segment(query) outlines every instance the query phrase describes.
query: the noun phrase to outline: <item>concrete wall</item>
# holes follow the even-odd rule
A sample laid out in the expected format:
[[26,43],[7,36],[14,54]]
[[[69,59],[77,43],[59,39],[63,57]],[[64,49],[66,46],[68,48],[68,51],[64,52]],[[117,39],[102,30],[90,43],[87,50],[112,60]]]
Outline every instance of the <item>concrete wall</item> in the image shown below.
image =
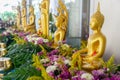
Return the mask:
[[101,7],[101,11],[104,15],[105,16],[105,20],[104,24],[102,28],[102,32],[106,35],[107,41],[106,52],[105,50],[104,58],[105,60],[110,59],[108,58],[112,55],[115,55],[115,61],[116,63],[120,63],[120,0],[95,0],[91,0],[91,8],[90,12],[92,15],[94,11],[95,12],[97,7],[98,1],[100,2]]

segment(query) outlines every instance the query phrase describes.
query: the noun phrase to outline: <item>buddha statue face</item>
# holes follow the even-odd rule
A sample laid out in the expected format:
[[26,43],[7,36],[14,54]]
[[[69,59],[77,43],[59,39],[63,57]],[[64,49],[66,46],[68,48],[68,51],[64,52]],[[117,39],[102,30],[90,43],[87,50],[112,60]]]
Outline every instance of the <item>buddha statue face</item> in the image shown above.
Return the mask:
[[32,7],[31,5],[29,9],[30,13],[33,12],[34,12],[34,10],[33,5]]
[[22,6],[25,6],[26,4],[26,0],[23,0],[22,2]]
[[63,21],[63,20],[62,16],[58,16],[56,19],[55,25],[59,27],[60,27],[60,25]]
[[97,30],[99,24],[95,18],[91,18],[90,24],[90,28],[93,30]]
[[98,8],[95,14],[92,15],[90,23],[90,26],[92,30],[96,30],[100,31],[101,28],[104,22],[104,17],[102,13],[101,15],[100,8],[99,4],[98,3]]

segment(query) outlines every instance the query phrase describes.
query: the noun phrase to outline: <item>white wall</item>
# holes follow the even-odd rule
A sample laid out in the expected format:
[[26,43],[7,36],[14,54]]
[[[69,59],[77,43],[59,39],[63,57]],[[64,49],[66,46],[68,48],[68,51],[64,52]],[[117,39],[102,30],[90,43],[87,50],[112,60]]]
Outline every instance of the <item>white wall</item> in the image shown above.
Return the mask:
[[102,28],[102,31],[105,35],[107,39],[107,43],[106,50],[104,55],[104,59],[107,60],[112,54],[115,55],[115,61],[116,63],[120,63],[120,0],[95,0],[91,0],[91,8],[90,12],[92,15],[94,11],[95,12],[97,7],[98,1],[100,2],[101,7],[101,11],[104,15],[105,16],[105,20],[104,24]]

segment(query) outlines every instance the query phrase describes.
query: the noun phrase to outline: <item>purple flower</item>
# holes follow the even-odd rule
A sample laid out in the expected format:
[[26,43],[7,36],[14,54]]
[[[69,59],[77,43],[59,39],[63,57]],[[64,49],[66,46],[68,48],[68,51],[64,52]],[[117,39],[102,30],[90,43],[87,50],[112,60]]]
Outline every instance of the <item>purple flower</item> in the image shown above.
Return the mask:
[[49,72],[48,74],[54,78],[54,76],[55,76],[53,71]]
[[52,42],[46,42],[47,47],[48,46],[52,46]]
[[120,74],[112,74],[111,78],[109,79],[112,80],[120,80]]
[[58,51],[57,49],[53,50],[47,55],[50,56],[55,55],[59,52]]
[[37,42],[37,44],[43,44],[43,39],[39,39]]
[[44,53],[41,51],[42,52],[38,52],[37,55],[40,56]]
[[[108,77],[105,78],[101,80],[110,80],[112,80]],[[94,79],[96,80],[100,80],[101,79]],[[114,79],[113,78],[113,80],[114,80]]]
[[61,66],[62,71],[60,75],[60,78],[63,79],[71,79],[72,76],[71,75],[68,69],[64,64],[63,66]]
[[63,40],[62,43],[65,44],[66,42],[66,40]]
[[85,74],[85,71],[79,70],[80,71],[76,71],[75,74],[78,74],[76,75],[81,76],[84,72]]
[[47,67],[53,64],[49,63],[51,62],[43,64],[44,67]]
[[72,76],[72,80],[78,80],[78,76],[74,76],[73,78]]
[[27,41],[28,41],[27,37],[24,37],[24,40]]
[[19,31],[18,36],[23,37],[26,35],[22,32],[20,32]]
[[34,42],[36,41],[32,40],[33,43],[36,43]]
[[98,70],[93,70],[92,73],[93,75],[95,80],[99,79],[103,79],[107,77],[107,74],[104,73],[104,69],[100,69]]
[[67,70],[66,70],[62,71],[62,73],[60,74],[60,78],[65,79],[70,79],[71,77],[71,75],[69,71]]
[[16,33],[20,32],[17,30],[12,31],[15,33]]
[[50,61],[53,62],[58,60],[58,56],[56,55],[51,55],[53,56],[49,56]]

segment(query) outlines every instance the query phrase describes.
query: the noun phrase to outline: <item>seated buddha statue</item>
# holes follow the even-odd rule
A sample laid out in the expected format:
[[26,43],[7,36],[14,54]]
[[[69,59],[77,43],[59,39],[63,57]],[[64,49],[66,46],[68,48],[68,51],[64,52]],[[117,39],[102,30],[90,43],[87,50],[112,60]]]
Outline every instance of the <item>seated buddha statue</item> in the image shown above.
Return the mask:
[[66,29],[67,31],[68,17],[68,13],[66,7],[62,1],[60,0],[59,1],[59,5],[58,10],[59,14],[56,18],[56,20],[55,24],[57,28],[57,29],[54,34],[54,43],[58,43],[59,40],[60,42],[64,40],[65,39]]
[[93,31],[93,34],[90,35],[88,39],[88,43],[86,48],[78,51],[73,54],[72,57],[72,66],[76,66],[76,63],[81,65],[83,69],[93,70],[96,69],[100,68],[102,64],[100,58],[101,60],[104,53],[106,45],[106,38],[102,32],[101,31],[102,26],[104,22],[104,17],[102,13],[100,11],[100,6],[98,2],[98,7],[96,13],[93,14],[90,21],[90,27]]
[[29,11],[29,23],[25,29],[25,31],[31,33],[35,33],[36,32],[35,21],[34,9],[33,6],[30,6]]

